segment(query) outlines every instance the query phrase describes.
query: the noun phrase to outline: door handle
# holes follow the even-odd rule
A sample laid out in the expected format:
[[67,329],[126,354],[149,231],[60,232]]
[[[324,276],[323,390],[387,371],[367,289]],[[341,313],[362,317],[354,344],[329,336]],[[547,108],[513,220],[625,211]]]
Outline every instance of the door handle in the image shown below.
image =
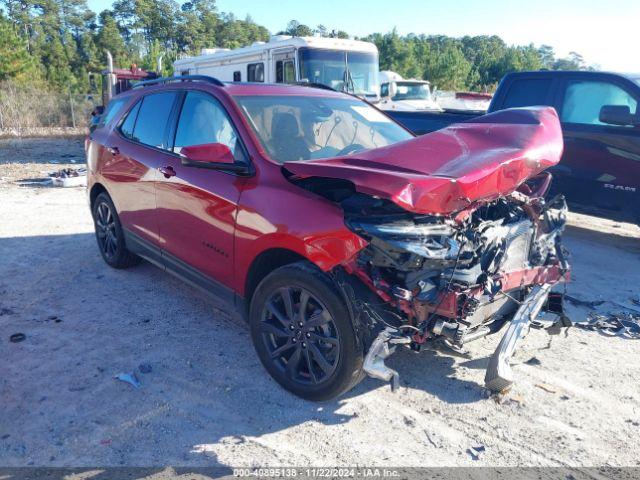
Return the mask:
[[114,156],[119,154],[119,148],[116,146],[112,147],[107,147],[107,150]]
[[163,167],[159,167],[158,170],[163,174],[165,178],[169,178],[175,176],[176,174],[175,170],[170,166],[165,166]]

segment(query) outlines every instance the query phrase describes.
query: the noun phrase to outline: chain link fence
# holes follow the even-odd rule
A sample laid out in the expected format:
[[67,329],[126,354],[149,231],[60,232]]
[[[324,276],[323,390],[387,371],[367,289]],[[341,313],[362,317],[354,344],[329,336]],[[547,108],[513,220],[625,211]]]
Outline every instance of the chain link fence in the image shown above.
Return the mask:
[[88,124],[91,116],[91,112],[100,100],[97,95],[93,96],[80,94],[73,94],[69,91],[62,91],[48,90],[33,84],[18,85],[10,82],[0,82],[0,133],[19,135],[23,132],[50,128],[55,129],[84,129]]

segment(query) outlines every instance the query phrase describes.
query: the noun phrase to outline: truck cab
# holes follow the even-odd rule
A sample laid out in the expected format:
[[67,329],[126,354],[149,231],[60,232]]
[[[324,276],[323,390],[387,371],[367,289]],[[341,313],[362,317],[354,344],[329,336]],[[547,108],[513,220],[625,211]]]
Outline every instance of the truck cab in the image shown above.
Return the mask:
[[399,74],[389,71],[383,71],[379,73],[380,87],[380,96],[381,100],[379,106],[383,110],[410,111],[429,111],[440,112],[444,110],[433,100],[431,89],[430,82],[423,80],[417,80],[413,79],[407,80],[403,79]]
[[570,202],[597,212],[602,209],[607,217],[640,221],[640,113],[638,106],[640,99],[640,76],[588,71],[538,71],[507,74],[501,82],[489,108],[489,112],[510,108],[537,105],[553,106],[559,114],[564,138],[564,150],[562,161],[551,170],[555,177],[554,190],[565,194]]

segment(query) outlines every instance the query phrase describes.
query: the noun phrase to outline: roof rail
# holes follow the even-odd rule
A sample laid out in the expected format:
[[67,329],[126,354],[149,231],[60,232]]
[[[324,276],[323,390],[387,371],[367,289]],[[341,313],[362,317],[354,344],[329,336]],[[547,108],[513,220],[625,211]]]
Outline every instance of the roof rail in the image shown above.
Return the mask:
[[209,76],[205,75],[181,75],[183,76],[162,77],[157,79],[146,81],[139,82],[134,85],[132,89],[148,86],[154,85],[171,83],[175,82],[190,81],[200,81],[210,83],[217,86],[224,86],[223,82],[214,77]]
[[312,88],[316,88],[326,90],[337,92],[338,91],[331,87],[325,84],[314,82],[294,82],[289,85],[302,86]]

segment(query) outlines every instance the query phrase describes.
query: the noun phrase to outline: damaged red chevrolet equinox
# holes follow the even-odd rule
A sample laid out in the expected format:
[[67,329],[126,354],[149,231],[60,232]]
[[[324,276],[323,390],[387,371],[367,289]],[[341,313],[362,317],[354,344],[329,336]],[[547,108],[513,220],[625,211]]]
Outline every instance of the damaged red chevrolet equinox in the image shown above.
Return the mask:
[[114,98],[87,140],[88,191],[100,253],[109,266],[126,269],[144,258],[208,293],[226,300],[249,321],[254,346],[264,367],[280,385],[299,396],[314,400],[330,399],[352,389],[366,374],[398,385],[398,374],[384,360],[400,346],[416,350],[433,340],[457,352],[474,340],[507,328],[487,368],[485,383],[490,390],[502,391],[513,383],[509,362],[517,343],[543,309],[554,310],[562,296],[549,291],[568,278],[569,268],[560,239],[567,213],[563,197],[544,201],[552,177],[544,170],[558,163],[563,149],[560,126],[554,109],[543,107],[503,110],[417,138],[375,108],[353,96],[311,86],[223,83],[211,77],[187,76],[148,81]]

